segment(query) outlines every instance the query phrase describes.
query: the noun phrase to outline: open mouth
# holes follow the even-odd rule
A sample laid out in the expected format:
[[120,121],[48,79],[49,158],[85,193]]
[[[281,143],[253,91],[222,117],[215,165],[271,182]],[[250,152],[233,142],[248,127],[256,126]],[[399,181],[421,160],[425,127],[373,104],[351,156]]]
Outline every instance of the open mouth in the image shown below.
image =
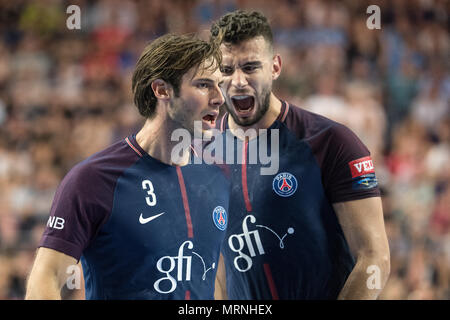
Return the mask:
[[245,116],[250,114],[254,107],[254,104],[255,100],[253,96],[243,95],[236,95],[231,98],[234,107],[238,114],[242,115],[240,116]]
[[203,122],[205,122],[211,127],[215,127],[216,123],[216,120],[218,115],[216,114],[208,114],[202,117]]

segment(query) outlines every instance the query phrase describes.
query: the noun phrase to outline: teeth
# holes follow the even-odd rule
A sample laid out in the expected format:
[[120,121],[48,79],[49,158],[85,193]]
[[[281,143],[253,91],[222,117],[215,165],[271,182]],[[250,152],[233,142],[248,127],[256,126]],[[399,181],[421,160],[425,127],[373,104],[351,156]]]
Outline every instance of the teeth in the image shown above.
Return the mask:
[[237,95],[239,96],[234,96],[231,98],[238,100],[246,99],[247,98],[251,96],[245,95]]

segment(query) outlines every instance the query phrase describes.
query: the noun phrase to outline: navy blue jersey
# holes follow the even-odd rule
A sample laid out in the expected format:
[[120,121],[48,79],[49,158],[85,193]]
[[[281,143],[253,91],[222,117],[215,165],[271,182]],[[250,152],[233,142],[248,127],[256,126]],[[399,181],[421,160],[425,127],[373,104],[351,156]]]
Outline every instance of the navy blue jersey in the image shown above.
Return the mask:
[[87,299],[213,299],[215,278],[220,249],[228,222],[229,182],[220,169],[213,165],[201,165],[171,166],[156,160],[146,153],[137,143],[133,135],[77,164],[66,176],[56,192],[49,220],[39,246],[55,249],[82,261]]
[[[336,299],[355,263],[331,203],[380,196],[369,152],[359,139],[346,127],[328,119],[283,102],[280,115],[267,132],[267,140],[270,141],[271,129],[279,129],[279,168],[277,174],[262,176],[259,162],[251,164],[248,153],[263,137],[244,141],[234,138],[236,157],[245,159],[244,163],[231,166],[232,191],[229,211],[230,218],[223,250],[226,268],[228,298],[233,299]],[[227,129],[227,113],[220,124],[222,130]]]

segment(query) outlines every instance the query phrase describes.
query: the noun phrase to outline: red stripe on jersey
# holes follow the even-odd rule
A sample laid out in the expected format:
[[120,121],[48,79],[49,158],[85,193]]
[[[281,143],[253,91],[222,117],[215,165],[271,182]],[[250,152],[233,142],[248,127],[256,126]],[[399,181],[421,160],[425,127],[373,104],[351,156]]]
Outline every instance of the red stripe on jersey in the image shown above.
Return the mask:
[[242,156],[242,171],[241,169],[242,175],[242,187],[244,199],[247,211],[251,213],[252,209],[251,203],[249,198],[247,182],[247,170],[246,161],[248,146],[248,139],[246,138],[244,145]]
[[190,300],[190,292],[188,289],[185,293],[185,300]]
[[373,162],[370,156],[365,156],[367,157],[360,158],[350,162],[348,164],[350,168],[352,176],[352,178],[354,178],[371,173],[375,173],[374,168]]
[[283,118],[285,117],[287,106],[287,102],[283,101],[280,103],[282,103],[280,111],[276,119],[278,121],[282,121],[283,123],[284,119]]
[[188,236],[189,238],[193,238],[193,227],[191,218],[190,211],[187,194],[185,185],[184,180],[180,166],[176,166],[176,169],[179,183],[182,196],[183,204],[185,212],[186,221],[188,232]]
[[270,267],[266,262],[263,266],[266,277],[266,278],[268,282],[272,297],[273,300],[279,300],[278,294],[277,291],[274,280],[273,279]]
[[289,104],[290,103],[286,102],[286,106],[285,111],[281,119],[281,122],[284,122],[287,116],[289,109]]
[[142,155],[140,151],[131,143],[128,137],[125,140],[128,145],[141,157],[142,157]]

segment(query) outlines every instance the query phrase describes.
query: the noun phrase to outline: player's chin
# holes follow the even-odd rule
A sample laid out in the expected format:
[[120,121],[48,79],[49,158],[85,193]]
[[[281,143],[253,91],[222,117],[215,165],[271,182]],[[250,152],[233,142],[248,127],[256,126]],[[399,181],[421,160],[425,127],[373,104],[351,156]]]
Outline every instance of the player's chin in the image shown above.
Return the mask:
[[261,116],[256,112],[250,115],[241,116],[239,113],[234,112],[234,110],[233,110],[229,112],[233,119],[236,124],[242,127],[246,127],[251,126],[258,122],[261,118]]
[[202,136],[204,141],[208,141],[212,139],[213,135],[213,133],[212,129],[207,129],[209,130],[202,130]]

